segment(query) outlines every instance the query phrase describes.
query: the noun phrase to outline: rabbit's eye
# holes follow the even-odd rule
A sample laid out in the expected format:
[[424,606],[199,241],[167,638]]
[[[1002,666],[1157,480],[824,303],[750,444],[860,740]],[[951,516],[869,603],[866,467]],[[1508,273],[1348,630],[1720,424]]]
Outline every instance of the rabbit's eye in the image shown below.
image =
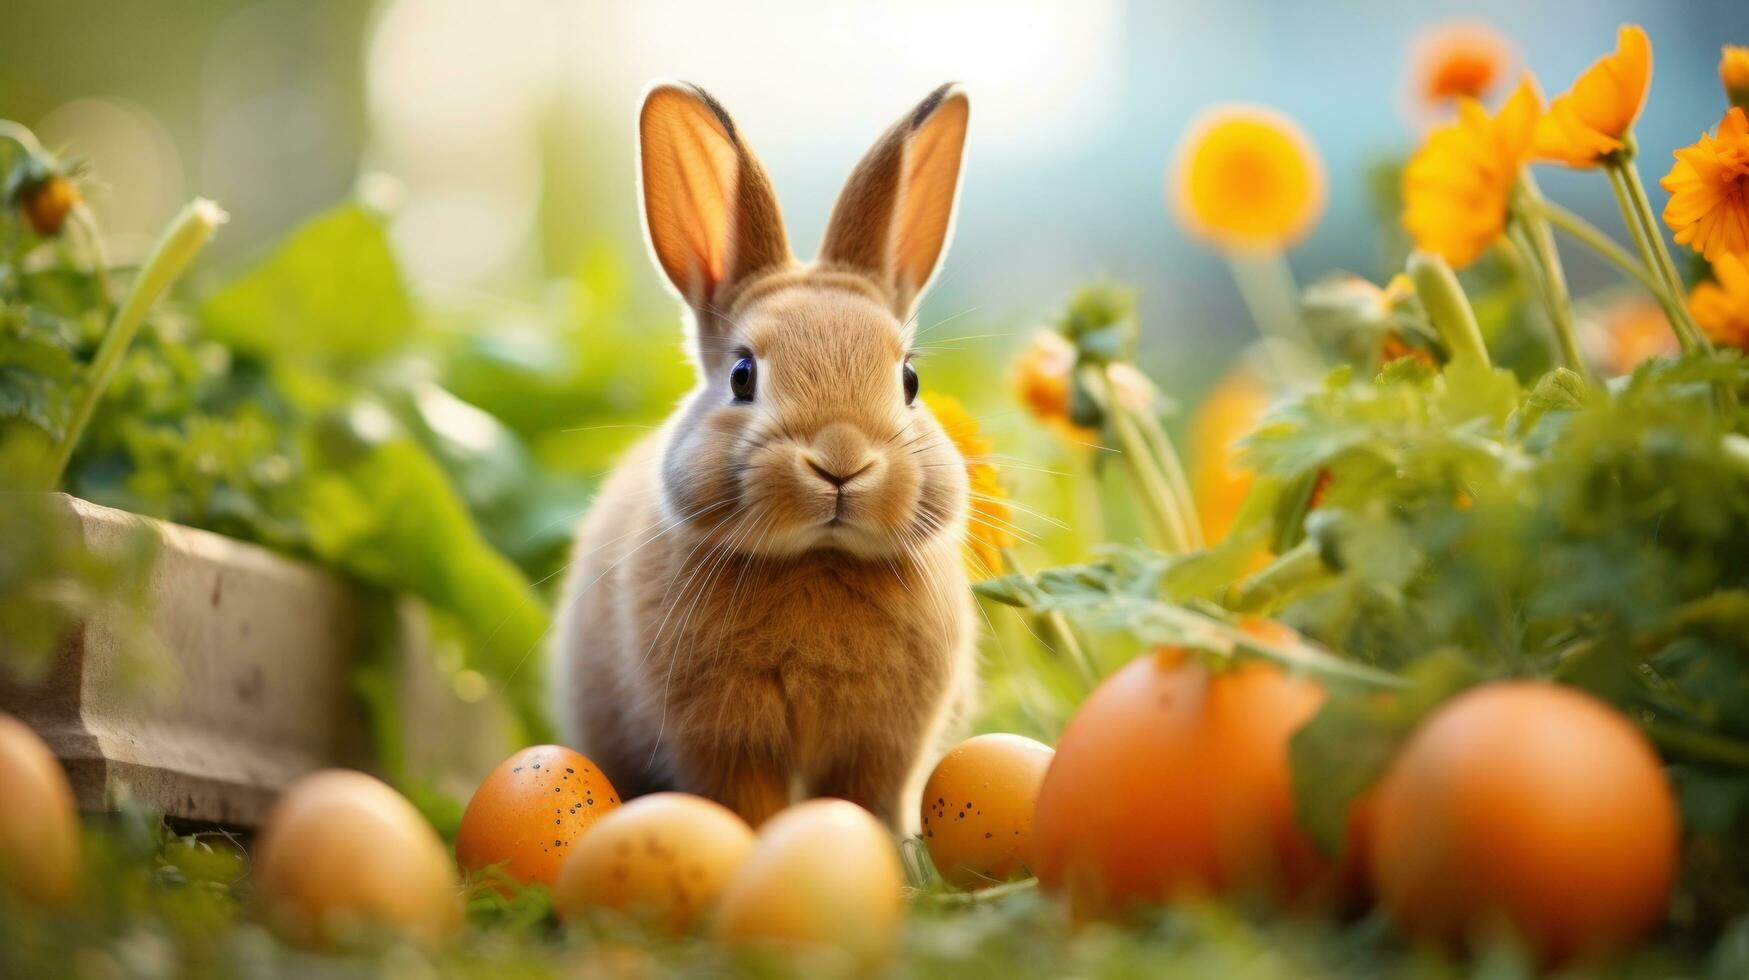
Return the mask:
[[911,363],[908,361],[903,364],[902,371],[902,379],[906,405],[912,404],[918,394],[919,382],[917,372]]
[[756,385],[756,363],[752,357],[742,357],[734,364],[729,376],[731,391],[736,401],[750,401],[754,396]]

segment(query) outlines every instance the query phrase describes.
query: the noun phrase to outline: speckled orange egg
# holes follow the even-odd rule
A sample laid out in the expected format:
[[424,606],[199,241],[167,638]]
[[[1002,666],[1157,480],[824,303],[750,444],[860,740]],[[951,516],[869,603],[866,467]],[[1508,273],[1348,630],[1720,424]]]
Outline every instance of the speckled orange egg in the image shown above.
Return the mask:
[[753,846],[754,834],[745,821],[732,811],[712,801],[683,793],[658,793],[636,799],[603,817],[579,842],[562,867],[553,894],[554,906],[562,918],[572,918],[592,909],[610,909],[645,923],[661,926],[677,934],[690,931],[714,903],[722,887]]
[[963,888],[976,888],[996,884],[1027,873],[1033,811],[1043,779],[1054,754],[1049,746],[1019,735],[998,733],[976,736],[957,745],[941,759],[926,784],[922,801],[922,835],[937,870],[947,882]]
[[73,794],[61,765],[44,742],[25,724],[9,715],[0,714],[0,887],[8,887],[29,900],[46,903],[65,901],[74,893],[81,863],[80,830]]
[[620,798],[603,773],[586,756],[557,745],[541,745],[519,751],[494,769],[475,792],[464,813],[456,841],[457,861],[465,871],[476,872],[498,864],[507,876],[522,883],[552,886],[577,840],[603,816],[620,805]]

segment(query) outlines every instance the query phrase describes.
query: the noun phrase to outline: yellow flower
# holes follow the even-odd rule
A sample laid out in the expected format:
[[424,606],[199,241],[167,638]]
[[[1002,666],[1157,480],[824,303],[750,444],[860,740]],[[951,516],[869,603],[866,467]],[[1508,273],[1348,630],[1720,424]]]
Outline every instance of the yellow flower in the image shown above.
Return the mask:
[[1463,98],[1480,99],[1496,85],[1514,59],[1508,42],[1488,24],[1475,21],[1452,21],[1435,26],[1416,42],[1412,59],[1414,75],[1414,95],[1419,102],[1436,108],[1450,105]]
[[971,499],[967,522],[965,549],[968,568],[977,576],[986,577],[1001,571],[1001,551],[1018,543],[1013,533],[1012,512],[997,469],[988,459],[993,445],[981,432],[976,419],[954,398],[934,392],[925,392],[922,399],[965,460]]
[[1623,149],[1627,134],[1640,114],[1650,83],[1652,71],[1652,49],[1645,31],[1637,25],[1623,25],[1618,32],[1617,51],[1596,61],[1577,78],[1569,92],[1553,99],[1537,131],[1535,149],[1538,157],[1577,168],[1595,167],[1602,158]]
[[1729,100],[1734,106],[1749,109],[1749,47],[1726,45],[1722,49],[1719,71],[1720,80]]
[[1703,134],[1696,143],[1675,152],[1676,163],[1659,184],[1672,195],[1663,212],[1664,221],[1675,231],[1675,242],[1688,245],[1713,263],[1726,254],[1749,254],[1749,116],[1742,107],[1732,107],[1720,122],[1717,137]]
[[1689,308],[1698,324],[1715,343],[1749,350],[1749,256],[1724,255],[1712,263],[1713,281],[1703,281],[1695,286],[1689,298]]
[[1403,174],[1404,225],[1421,250],[1437,254],[1456,268],[1468,265],[1504,233],[1511,192],[1527,159],[1541,109],[1541,98],[1533,79],[1527,75],[1497,114],[1491,118],[1478,102],[1466,99],[1460,103],[1458,120],[1433,132],[1407,165]]
[[1191,464],[1190,482],[1207,543],[1217,543],[1229,530],[1256,476],[1238,462],[1237,442],[1255,428],[1270,403],[1270,391],[1251,372],[1241,367],[1228,372],[1202,401],[1189,422],[1188,447]]
[[1219,247],[1241,250],[1272,249],[1288,246],[1305,237],[1320,216],[1326,199],[1325,175],[1315,148],[1295,123],[1271,109],[1255,106],[1224,106],[1208,111],[1192,124],[1182,142],[1168,182],[1167,194],[1182,225],[1194,236]]

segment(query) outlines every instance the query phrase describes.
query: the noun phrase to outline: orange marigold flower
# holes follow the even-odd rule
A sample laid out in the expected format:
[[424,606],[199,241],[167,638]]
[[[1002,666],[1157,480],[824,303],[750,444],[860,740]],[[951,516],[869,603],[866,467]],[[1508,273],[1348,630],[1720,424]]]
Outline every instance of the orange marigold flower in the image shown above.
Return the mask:
[[1536,132],[1535,151],[1540,158],[1579,168],[1595,167],[1602,158],[1623,149],[1627,135],[1641,111],[1652,76],[1652,48],[1644,29],[1632,24],[1619,28],[1616,51],[1596,61],[1577,78],[1568,92],[1553,99]]
[[1712,263],[1713,280],[1697,283],[1689,298],[1689,308],[1698,324],[1715,343],[1749,350],[1749,256],[1724,255]]
[[1435,107],[1448,106],[1463,98],[1480,99],[1498,83],[1514,59],[1510,44],[1499,32],[1481,21],[1459,20],[1440,24],[1425,33],[1415,42],[1412,57],[1415,96],[1420,103]]
[[1585,332],[1592,339],[1593,357],[1609,375],[1627,374],[1646,359],[1659,356],[1673,356],[1679,352],[1679,347],[1667,317],[1659,305],[1641,295],[1631,295],[1609,305],[1601,314],[1598,330]]
[[1527,75],[1496,115],[1490,117],[1477,101],[1465,99],[1459,105],[1459,119],[1433,132],[1408,163],[1403,174],[1404,225],[1419,249],[1439,255],[1456,268],[1469,265],[1505,232],[1510,193],[1528,156],[1541,109],[1541,98],[1533,79]]
[[1749,47],[1726,45],[1722,49],[1719,71],[1720,80],[1729,100],[1735,106],[1749,110]]
[[1663,212],[1664,221],[1675,231],[1675,240],[1701,253],[1711,263],[1724,255],[1749,253],[1749,116],[1742,107],[1732,107],[1720,122],[1717,137],[1703,134],[1696,143],[1675,151],[1676,164],[1659,184],[1672,195]]
[[1193,122],[1182,141],[1168,181],[1167,195],[1182,225],[1194,236],[1219,247],[1242,250],[1283,248],[1304,238],[1322,214],[1326,193],[1324,167],[1314,146],[1294,122],[1274,110],[1257,106],[1221,106],[1206,112]]
[[922,397],[931,412],[965,460],[971,499],[964,546],[968,568],[977,576],[990,576],[1001,571],[1001,551],[1018,543],[1013,533],[1012,512],[997,469],[988,459],[993,445],[981,431],[977,421],[956,399],[934,392],[926,392]]
[[1252,432],[1270,404],[1270,390],[1251,372],[1241,367],[1227,373],[1206,396],[1190,420],[1188,434],[1191,486],[1206,541],[1212,544],[1222,539],[1233,524],[1256,475],[1238,462],[1238,441]]
[[1068,425],[1071,401],[1071,375],[1075,362],[1075,349],[1062,335],[1053,330],[1039,330],[1015,360],[1012,372],[1014,389],[1021,404],[1038,419],[1052,425]]
[[31,182],[19,188],[16,194],[17,204],[27,223],[38,236],[50,239],[59,233],[67,216],[82,198],[72,179],[60,174],[51,174],[40,180]]

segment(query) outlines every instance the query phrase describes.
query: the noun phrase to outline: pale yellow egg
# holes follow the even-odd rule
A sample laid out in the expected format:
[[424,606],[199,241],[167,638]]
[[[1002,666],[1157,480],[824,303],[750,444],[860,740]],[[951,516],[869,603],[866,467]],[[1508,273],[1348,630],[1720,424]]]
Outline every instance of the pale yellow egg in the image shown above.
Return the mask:
[[782,811],[763,826],[751,852],[725,888],[714,924],[718,940],[735,947],[789,955],[823,954],[870,968],[889,959],[896,945],[904,913],[903,876],[895,845],[886,828],[867,811],[843,800],[811,800]]
[[753,847],[754,833],[738,815],[715,802],[683,793],[659,793],[635,799],[602,817],[577,843],[561,868],[553,894],[554,906],[562,918],[574,918],[594,909],[608,909],[679,934],[690,931],[713,906],[722,888]]
[[253,879],[257,906],[266,923],[289,942],[316,948],[352,946],[394,934],[428,945],[438,944],[458,931],[463,919],[458,876],[441,838],[410,802],[383,782],[360,772],[336,769],[319,771],[300,778],[283,792],[263,825],[255,847]]
[[29,727],[10,715],[0,714],[0,887],[9,887],[28,900],[54,904],[68,899],[75,890],[81,865],[80,830],[73,794],[63,769],[45,744]]

